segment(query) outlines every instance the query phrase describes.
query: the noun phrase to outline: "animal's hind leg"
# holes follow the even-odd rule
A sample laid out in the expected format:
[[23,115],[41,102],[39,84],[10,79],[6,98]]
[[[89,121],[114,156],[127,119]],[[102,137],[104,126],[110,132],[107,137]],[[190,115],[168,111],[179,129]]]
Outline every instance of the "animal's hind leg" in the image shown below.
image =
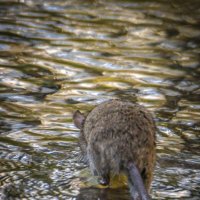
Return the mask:
[[141,176],[143,180],[145,187],[148,192],[150,192],[150,188],[152,180],[153,172],[148,169],[144,168],[141,173]]
[[109,185],[110,181],[110,168],[108,163],[105,157],[104,152],[103,153],[97,145],[96,146],[92,146],[92,148],[88,148],[87,151],[88,158],[90,166],[90,168],[94,175],[99,177],[99,184],[104,185],[104,186]]
[[104,175],[103,175],[99,177],[99,184],[103,185],[104,186],[108,186],[110,182],[110,175],[108,174]]

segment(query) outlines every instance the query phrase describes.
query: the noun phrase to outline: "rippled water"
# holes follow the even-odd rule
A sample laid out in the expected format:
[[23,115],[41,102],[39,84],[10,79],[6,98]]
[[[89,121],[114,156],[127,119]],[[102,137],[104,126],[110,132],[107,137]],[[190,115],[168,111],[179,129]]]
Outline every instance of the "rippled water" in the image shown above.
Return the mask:
[[107,200],[130,200],[128,188],[101,189],[96,186],[96,182],[86,167],[78,161],[79,149],[77,144],[78,132],[72,122],[72,113],[77,109],[88,111],[98,104],[106,100],[114,98],[128,99],[143,105],[154,113],[158,128],[157,139],[157,162],[151,196],[155,199],[190,199],[194,200],[200,198],[200,26],[200,0],[185,1],[175,0],[170,1],[166,0],[137,1],[117,0],[59,0],[55,1],[49,0],[40,1],[24,0],[0,0],[0,142],[0,199],[38,199],[42,200],[51,199],[92,200],[96,199]]

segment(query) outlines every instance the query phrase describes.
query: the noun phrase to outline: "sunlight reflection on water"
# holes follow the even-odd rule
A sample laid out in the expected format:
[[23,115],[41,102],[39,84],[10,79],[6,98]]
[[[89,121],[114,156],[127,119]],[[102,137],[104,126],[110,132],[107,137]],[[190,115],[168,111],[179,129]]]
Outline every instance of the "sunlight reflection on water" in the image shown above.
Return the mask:
[[78,133],[72,122],[72,113],[78,109],[87,112],[103,101],[114,98],[124,99],[141,104],[153,112],[158,127],[157,138],[157,155],[158,159],[152,189],[152,199],[198,199],[200,195],[200,159],[199,155],[200,107],[199,94],[200,96],[199,30],[199,1],[195,0],[188,2],[176,1],[121,1],[87,0],[83,2],[79,0],[57,1],[47,0],[40,2],[29,0],[0,1],[0,139],[0,199],[74,199],[79,200],[88,199],[130,199],[127,188],[121,188],[105,190],[97,188],[95,180],[83,163],[79,163]]

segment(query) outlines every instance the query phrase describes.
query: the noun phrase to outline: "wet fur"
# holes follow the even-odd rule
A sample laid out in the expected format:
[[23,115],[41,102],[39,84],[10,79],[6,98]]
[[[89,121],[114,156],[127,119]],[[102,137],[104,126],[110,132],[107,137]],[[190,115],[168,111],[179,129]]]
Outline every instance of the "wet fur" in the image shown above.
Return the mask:
[[77,119],[81,119],[79,124],[77,124],[81,130],[80,135],[80,146],[83,154],[87,158],[90,168],[94,175],[101,177],[109,182],[110,175],[116,175],[122,172],[127,173],[129,163],[134,163],[140,173],[147,191],[149,190],[153,175],[153,171],[155,163],[155,125],[151,115],[144,107],[134,104],[117,100],[113,100],[101,104],[94,108],[87,116],[88,117],[81,118],[81,113],[74,113],[74,121]]

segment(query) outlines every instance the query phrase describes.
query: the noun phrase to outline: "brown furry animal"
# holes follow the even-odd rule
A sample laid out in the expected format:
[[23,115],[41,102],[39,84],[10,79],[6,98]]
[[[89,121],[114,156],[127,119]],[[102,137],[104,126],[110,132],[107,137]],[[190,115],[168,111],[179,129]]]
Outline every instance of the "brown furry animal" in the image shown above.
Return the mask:
[[85,117],[80,111],[76,111],[73,117],[74,123],[80,130],[80,139],[79,141],[82,152],[87,158],[90,168],[94,175],[98,175],[101,179],[100,183],[104,185],[108,185],[110,180],[110,175],[117,175],[122,172],[127,173],[131,195],[133,199],[140,199],[145,200],[149,199],[148,193],[152,179],[154,166],[155,166],[155,134],[156,128],[151,114],[143,107],[129,102],[125,102],[118,100],[112,100],[101,104],[96,107]]

